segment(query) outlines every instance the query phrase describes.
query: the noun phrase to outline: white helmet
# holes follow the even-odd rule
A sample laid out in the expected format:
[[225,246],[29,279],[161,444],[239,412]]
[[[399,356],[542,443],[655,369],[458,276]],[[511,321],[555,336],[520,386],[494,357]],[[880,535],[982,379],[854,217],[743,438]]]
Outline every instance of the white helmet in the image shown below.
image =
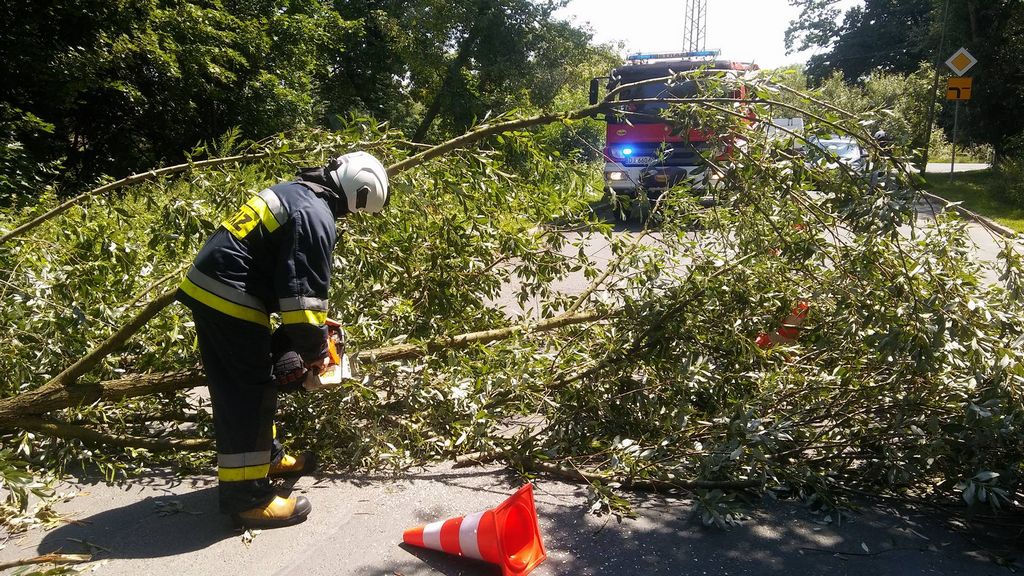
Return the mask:
[[343,155],[331,161],[327,167],[327,171],[334,183],[343,191],[349,213],[364,212],[376,213],[381,211],[387,203],[389,195],[387,170],[379,161],[368,153],[360,151]]

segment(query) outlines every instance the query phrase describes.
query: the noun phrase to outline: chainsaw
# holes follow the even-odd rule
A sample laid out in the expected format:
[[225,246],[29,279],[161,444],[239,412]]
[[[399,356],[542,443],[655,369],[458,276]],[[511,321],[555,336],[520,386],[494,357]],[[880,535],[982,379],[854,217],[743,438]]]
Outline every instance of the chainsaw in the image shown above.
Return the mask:
[[327,318],[326,324],[328,331],[326,364],[317,374],[311,374],[304,361],[295,351],[283,350],[274,358],[273,373],[275,383],[284,391],[313,390],[336,386],[344,380],[353,378],[353,370],[349,359],[345,353],[346,336],[339,322]]
[[345,379],[353,379],[352,365],[345,353],[346,335],[340,323],[327,318],[326,323],[328,330],[328,363],[321,371],[318,377],[321,385],[338,385]]

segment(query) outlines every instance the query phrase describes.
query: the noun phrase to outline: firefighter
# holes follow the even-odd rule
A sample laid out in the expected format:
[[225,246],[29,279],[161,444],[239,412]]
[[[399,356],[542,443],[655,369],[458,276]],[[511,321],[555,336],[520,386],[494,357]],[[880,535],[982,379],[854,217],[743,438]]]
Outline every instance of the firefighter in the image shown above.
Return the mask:
[[[251,197],[238,211],[224,221],[199,252],[177,292],[178,299],[191,309],[212,403],[217,452],[220,510],[245,527],[278,527],[302,522],[312,509],[306,497],[283,497],[276,495],[269,478],[300,475],[313,469],[312,454],[293,456],[285,453],[275,438],[274,421],[278,392],[290,388],[316,389],[327,356],[327,315],[332,253],[336,240],[335,220],[354,212],[380,212],[389,200],[386,168],[369,153],[355,152],[335,158],[325,167],[300,170],[297,179],[270,187]],[[309,376],[295,381],[288,363],[297,360]],[[272,335],[270,314],[279,314],[279,326]]]

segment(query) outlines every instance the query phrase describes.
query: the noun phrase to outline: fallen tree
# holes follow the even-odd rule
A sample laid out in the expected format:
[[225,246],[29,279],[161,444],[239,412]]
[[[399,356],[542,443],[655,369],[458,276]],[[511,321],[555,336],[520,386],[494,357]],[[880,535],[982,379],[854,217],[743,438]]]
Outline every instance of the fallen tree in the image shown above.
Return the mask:
[[[489,453],[525,470],[567,475],[595,484],[706,489],[774,486],[836,506],[846,488],[1011,503],[1021,454],[1024,368],[1018,339],[1024,334],[1020,256],[1008,243],[998,261],[1000,282],[982,281],[986,265],[973,256],[962,222],[944,213],[933,223],[919,222],[914,182],[896,159],[867,139],[868,168],[862,173],[821,151],[820,162],[799,152],[816,132],[846,131],[863,137],[868,118],[845,115],[815,98],[804,100],[809,132],[776,134],[750,119],[804,108],[773,98],[770,84],[754,82],[745,101],[716,97],[723,87],[711,85],[706,96],[666,101],[662,119],[681,127],[703,125],[718,136],[708,151],[742,141],[732,155],[705,158],[717,181],[715,207],[704,207],[684,184],[658,199],[659,227],[617,236],[590,209],[587,168],[562,161],[527,129],[551,122],[567,123],[600,112],[640,119],[617,100],[569,113],[496,120],[445,144],[409,157],[383,129],[362,122],[334,134],[298,135],[289,147],[323,154],[360,144],[390,159],[396,202],[379,218],[355,217],[343,223],[331,303],[356,342],[374,345],[357,353],[370,380],[349,382],[330,393],[290,397],[280,419],[298,446],[317,450],[333,467],[397,468],[467,453]],[[117,463],[138,448],[175,454],[208,447],[209,418],[186,390],[204,383],[195,366],[190,321],[168,290],[140,304],[189,260],[218,221],[250,192],[288,175],[293,166],[285,156],[273,154],[230,170],[218,168],[144,182],[117,198],[96,195],[0,251],[2,266],[12,279],[1,287],[5,336],[0,365],[7,377],[0,403],[0,429],[39,461],[54,468],[89,451]],[[754,344],[758,333],[775,331],[799,301],[811,307],[798,339],[765,349]],[[509,285],[520,305],[545,302],[513,325],[493,303]],[[561,294],[554,288],[572,272],[594,279],[581,294]],[[188,437],[172,426],[148,426],[170,415],[190,415]],[[594,259],[591,241],[606,240],[613,257]]]

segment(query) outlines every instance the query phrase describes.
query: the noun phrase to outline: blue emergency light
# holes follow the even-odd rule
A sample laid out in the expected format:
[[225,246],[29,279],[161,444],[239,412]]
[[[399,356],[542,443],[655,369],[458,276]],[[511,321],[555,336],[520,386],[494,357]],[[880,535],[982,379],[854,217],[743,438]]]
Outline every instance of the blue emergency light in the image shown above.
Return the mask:
[[630,147],[623,147],[621,151],[623,156],[631,156],[633,153],[633,149]]

